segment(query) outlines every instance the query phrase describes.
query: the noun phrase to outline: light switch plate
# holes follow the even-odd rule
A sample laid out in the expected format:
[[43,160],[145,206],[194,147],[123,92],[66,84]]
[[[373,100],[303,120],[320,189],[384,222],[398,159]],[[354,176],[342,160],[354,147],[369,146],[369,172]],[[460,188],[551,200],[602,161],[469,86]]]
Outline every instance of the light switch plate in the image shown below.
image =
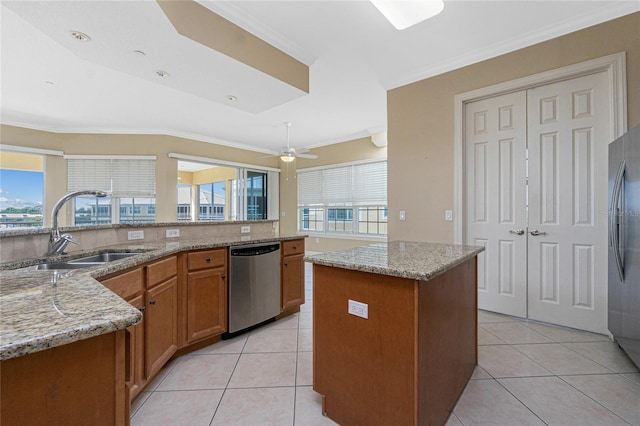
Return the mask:
[[367,304],[349,299],[348,302],[348,313],[368,320],[368,304]]
[[453,215],[452,210],[445,210],[445,220],[448,221],[452,221]]
[[404,221],[406,217],[406,215],[405,211],[400,211],[399,215],[399,219],[400,221]]
[[140,230],[141,231],[128,231],[128,240],[137,240],[144,239],[144,231]]
[[180,236],[180,230],[178,229],[167,229],[166,232],[166,238],[175,238]]

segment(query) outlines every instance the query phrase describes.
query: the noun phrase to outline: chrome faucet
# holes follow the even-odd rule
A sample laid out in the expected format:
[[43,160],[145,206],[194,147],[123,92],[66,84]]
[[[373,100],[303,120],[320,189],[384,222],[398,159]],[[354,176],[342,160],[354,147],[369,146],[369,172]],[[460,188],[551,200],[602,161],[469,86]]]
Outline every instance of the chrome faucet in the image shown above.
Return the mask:
[[83,191],[76,191],[67,194],[57,201],[52,210],[52,227],[48,246],[47,255],[48,256],[63,254],[69,243],[80,244],[69,234],[60,235],[58,223],[58,213],[64,203],[75,197],[83,195],[91,195],[97,197],[106,197],[107,193],[103,191],[93,190],[87,190]]

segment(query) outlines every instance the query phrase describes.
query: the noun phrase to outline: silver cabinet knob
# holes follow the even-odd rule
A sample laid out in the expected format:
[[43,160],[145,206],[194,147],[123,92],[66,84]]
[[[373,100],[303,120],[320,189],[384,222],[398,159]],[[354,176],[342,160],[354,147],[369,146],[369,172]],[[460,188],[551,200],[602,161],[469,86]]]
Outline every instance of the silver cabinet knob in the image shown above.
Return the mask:
[[530,230],[530,235],[534,236],[545,235],[548,233],[546,232],[541,232],[537,230],[532,230],[531,232]]
[[519,229],[515,230],[510,230],[509,232],[513,234],[522,235],[524,235],[525,231],[522,229]]

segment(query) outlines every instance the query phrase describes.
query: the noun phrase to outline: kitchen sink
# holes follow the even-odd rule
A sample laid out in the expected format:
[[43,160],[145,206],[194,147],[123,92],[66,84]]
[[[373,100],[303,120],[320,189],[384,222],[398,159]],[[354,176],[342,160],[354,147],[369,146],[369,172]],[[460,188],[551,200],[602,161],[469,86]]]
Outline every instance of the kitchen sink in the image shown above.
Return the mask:
[[43,263],[35,265],[25,268],[31,270],[50,270],[71,269],[80,269],[98,265],[95,263],[77,263],[61,262],[59,263]]
[[125,252],[121,253],[109,252],[99,254],[72,260],[66,263],[72,264],[99,263],[105,263],[109,262],[123,259],[138,255],[139,253],[133,253]]

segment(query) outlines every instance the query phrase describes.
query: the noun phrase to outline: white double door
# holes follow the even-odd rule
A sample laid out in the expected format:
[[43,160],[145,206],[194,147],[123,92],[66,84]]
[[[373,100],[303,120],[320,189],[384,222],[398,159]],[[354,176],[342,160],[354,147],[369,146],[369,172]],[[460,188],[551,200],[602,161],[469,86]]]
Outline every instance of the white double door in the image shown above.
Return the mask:
[[605,72],[586,76],[469,103],[465,106],[466,243],[485,246],[486,250],[478,257],[478,306],[483,309],[601,333],[607,331],[607,147],[611,136],[608,80]]

